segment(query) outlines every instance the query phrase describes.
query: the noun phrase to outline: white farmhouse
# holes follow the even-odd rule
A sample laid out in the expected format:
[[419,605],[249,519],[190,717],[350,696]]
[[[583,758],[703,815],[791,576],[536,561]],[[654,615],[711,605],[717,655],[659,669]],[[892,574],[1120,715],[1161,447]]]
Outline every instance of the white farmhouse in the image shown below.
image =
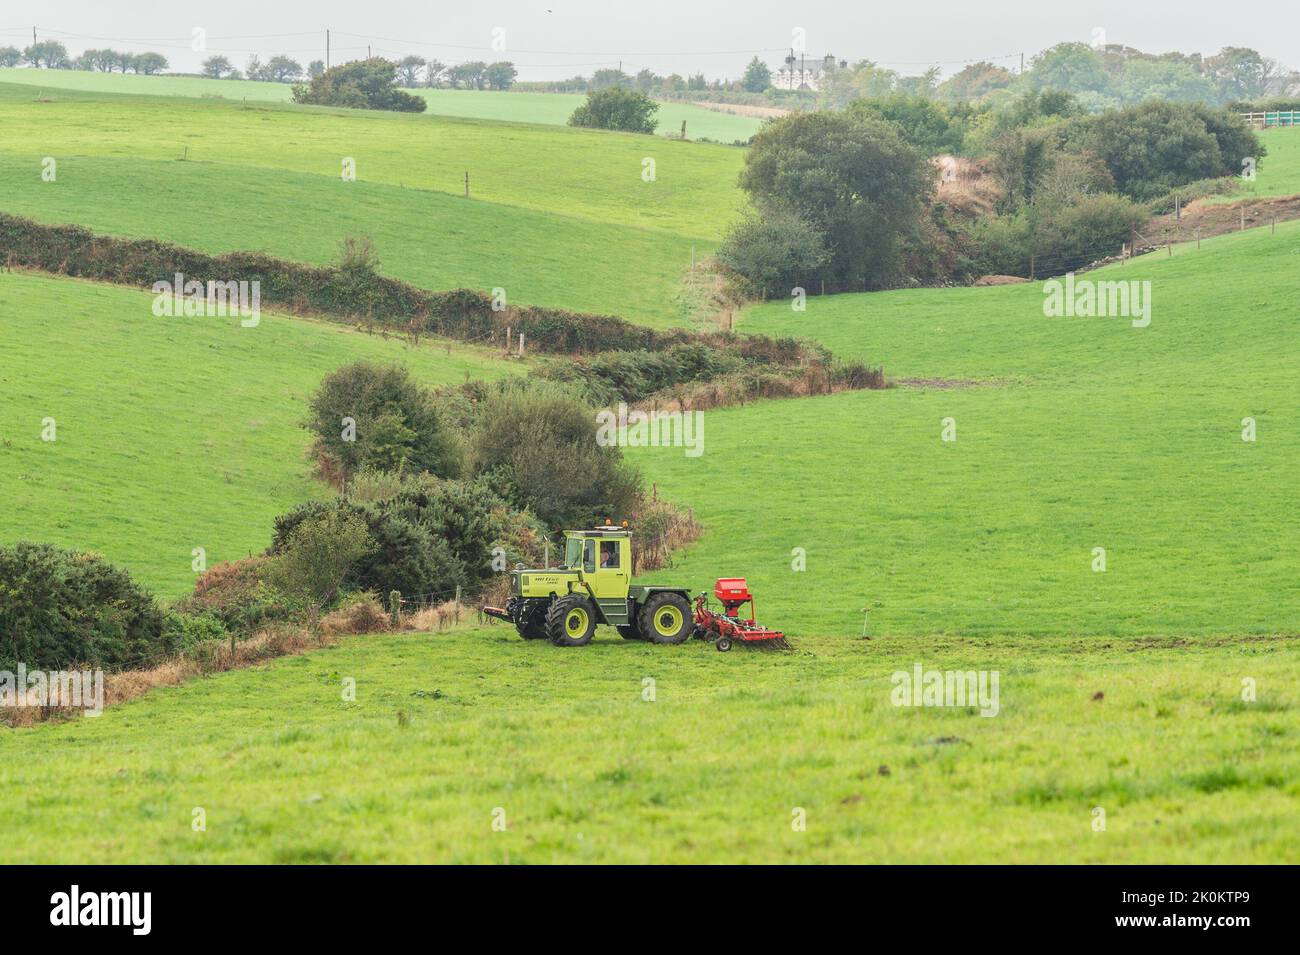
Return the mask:
[[805,54],[797,55],[792,51],[784,60],[783,64],[772,76],[772,86],[777,89],[817,91],[824,75],[838,68],[847,68],[847,60],[837,63],[833,55],[828,54],[820,59],[808,59]]

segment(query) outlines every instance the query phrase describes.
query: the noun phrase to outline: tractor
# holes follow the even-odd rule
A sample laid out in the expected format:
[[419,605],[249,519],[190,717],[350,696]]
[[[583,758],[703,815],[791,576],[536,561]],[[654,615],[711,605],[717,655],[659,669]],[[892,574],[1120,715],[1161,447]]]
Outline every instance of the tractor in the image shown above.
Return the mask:
[[485,615],[511,622],[525,640],[547,639],[556,646],[579,647],[590,643],[597,623],[613,626],[625,640],[645,640],[661,644],[681,644],[696,631],[688,588],[631,584],[631,532],[626,528],[607,524],[587,531],[565,531],[565,553],[562,567],[527,570],[520,565],[511,573],[511,596],[504,608],[482,607]]

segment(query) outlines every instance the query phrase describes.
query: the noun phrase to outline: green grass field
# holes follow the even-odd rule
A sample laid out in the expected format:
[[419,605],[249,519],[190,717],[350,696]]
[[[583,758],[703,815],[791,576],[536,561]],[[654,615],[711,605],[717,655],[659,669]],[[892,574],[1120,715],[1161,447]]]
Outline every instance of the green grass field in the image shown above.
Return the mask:
[[[672,299],[693,256],[710,251],[742,204],[736,179],[744,154],[733,148],[601,132],[354,111],[74,93],[47,103],[34,100],[29,87],[0,84],[0,122],[8,133],[0,145],[0,173],[9,184],[0,208],[49,222],[75,222],[118,234],[145,235],[214,251],[257,249],[316,264],[332,259],[343,236],[359,232],[375,238],[384,272],[426,287],[504,287],[513,302],[612,313],[659,326],[677,321]],[[58,181],[45,183],[39,175],[46,155],[58,161]],[[343,157],[355,159],[357,182],[341,180]],[[655,182],[642,181],[643,158],[655,159]],[[464,171],[471,173],[471,200],[463,199]]]
[[[265,313],[257,327],[242,328],[237,319],[154,317],[151,294],[70,280],[0,272],[0,336],[5,344],[0,379],[0,497],[6,504],[0,541],[37,540],[96,551],[123,565],[161,596],[176,597],[192,589],[191,548],[205,547],[208,565],[262,550],[269,544],[272,518],[324,489],[309,478],[308,432],[300,427],[309,395],[327,373],[356,358],[403,361],[423,382],[449,383],[506,373],[512,366],[465,345],[424,344],[415,349],[333,325]],[[55,419],[56,441],[42,441],[43,419]]]
[[[1116,635],[1264,634],[1300,632],[1300,556],[1286,543],[1297,527],[1290,485],[1300,459],[1300,431],[1286,412],[1300,397],[1288,342],[1294,320],[1292,281],[1300,222],[1216,239],[1086,275],[1152,282],[1152,324],[1137,329],[1125,318],[1045,318],[1041,283],[989,288],[929,290],[809,298],[804,314],[775,302],[748,312],[742,327],[759,333],[808,335],[826,343],[836,354],[882,364],[892,379],[934,379],[930,384],[707,412],[705,455],[690,460],[675,449],[640,449],[639,457],[667,497],[691,502],[715,531],[690,550],[682,569],[699,585],[718,569],[749,574],[778,623],[799,612],[811,633],[851,633],[860,628],[865,605],[879,633]],[[807,572],[789,569],[794,547],[807,550]],[[1242,441],[1242,418],[1257,420],[1257,441]],[[1096,547],[1106,548],[1107,571],[1091,570]],[[944,418],[955,419],[956,441],[941,441]],[[734,533],[745,539],[744,561],[731,557]],[[749,451],[746,467],[724,467]]]
[[[1283,343],[1291,323],[1285,269],[1300,230],[1290,224],[1275,237],[1261,230],[1125,265],[1122,276],[1153,282],[1152,325],[1134,330],[1125,319],[1044,319],[1039,285],[813,298],[802,316],[774,304],[748,315],[746,328],[809,333],[906,376],[979,380],[968,388],[906,387],[708,412],[704,456],[645,449],[636,458],[667,496],[692,503],[709,532],[659,579],[705,587],[715,575],[747,574],[759,597],[759,617],[794,634],[798,654],[631,644],[602,629],[592,647],[572,652],[521,641],[505,626],[451,634],[348,638],[341,646],[149,694],[97,718],[0,734],[0,773],[17,798],[3,805],[8,861],[426,861],[1287,862],[1300,852],[1296,562],[1292,508],[1298,437],[1282,413],[1298,396]],[[892,706],[892,673],[925,667],[999,672],[999,712]],[[185,512],[204,506],[204,532],[228,516],[242,534],[258,505],[215,483],[210,457]],[[103,509],[68,478],[58,502],[43,507],[84,543]],[[142,423],[190,393],[160,375],[156,390],[122,382]],[[246,436],[246,416],[269,416],[264,400],[231,413],[206,400],[212,427]],[[192,532],[159,538],[178,552],[155,573],[185,575]],[[372,342],[350,333],[282,320],[266,328],[331,335],[350,348]],[[158,513],[156,491],[134,501],[153,525],[196,521]],[[31,297],[86,285],[18,277]],[[67,367],[110,366],[92,339]],[[223,374],[256,391],[247,353]],[[236,329],[201,329],[223,355]],[[1240,417],[1258,416],[1259,441],[1241,442]],[[140,475],[156,475],[160,457],[137,451]],[[938,440],[943,416],[958,421],[957,443]],[[1107,572],[1089,569],[1095,545],[1108,548]],[[790,548],[807,549],[807,571],[790,571]],[[104,528],[124,548],[138,547],[119,523]],[[21,389],[26,421],[46,405]],[[860,639],[862,606],[872,606],[871,641]],[[357,679],[357,702],[341,701],[342,678]],[[46,390],[56,395],[69,376],[50,370]],[[111,447],[150,446],[107,431]],[[207,831],[191,831],[193,808],[205,810]],[[92,288],[99,295],[142,300],[141,294]],[[491,830],[494,810],[505,810],[506,832]],[[1243,679],[1254,681],[1259,698],[1242,700]],[[795,809],[806,812],[806,832],[791,829]],[[22,469],[40,481],[32,447]]]
[[[151,76],[10,68],[0,68],[0,83],[17,83],[52,92],[67,90],[153,96],[221,99],[238,102],[289,103],[291,95],[291,85],[240,80],[219,80],[187,75],[159,75]],[[424,98],[429,104],[426,115],[462,117],[563,126],[576,107],[586,100],[585,94],[560,94],[419,88],[409,91]],[[657,113],[659,134],[679,136],[682,122],[686,121],[688,139],[704,138],[725,143],[748,140],[761,126],[760,119],[723,113],[684,103],[662,101]]]
[[1267,154],[1259,164],[1254,181],[1240,183],[1238,190],[1231,195],[1211,197],[1210,202],[1229,202],[1244,198],[1262,198],[1300,194],[1300,128],[1277,128],[1259,131],[1259,138],[1267,150]]
[[[916,638],[863,641],[806,637],[799,655],[714,650],[699,642],[658,648],[603,635],[585,649],[569,652],[520,640],[505,626],[470,632],[350,638],[340,646],[167,689],[75,723],[0,733],[0,778],[11,795],[0,804],[4,862],[934,862],[1294,862],[1300,852],[1295,639],[1257,642]],[[916,664],[1000,669],[1000,713],[987,719],[965,709],[894,707],[890,674]],[[1248,705],[1237,698],[1243,676],[1257,680],[1259,701]],[[345,677],[356,680],[356,702],[341,700]],[[205,811],[206,832],[191,829],[194,809]],[[806,831],[792,830],[793,810],[805,810]],[[1092,830],[1096,807],[1106,811],[1106,831]],[[495,810],[504,810],[505,831],[492,830]],[[643,700],[647,678],[654,681],[654,703]]]
[[[818,339],[840,356],[881,364],[899,387],[706,411],[703,457],[668,448],[628,450],[662,496],[692,506],[706,533],[652,579],[706,589],[717,576],[748,576],[762,620],[791,634],[797,653],[648,646],[600,629],[592,646],[570,651],[520,640],[509,627],[346,639],[331,648],[158,691],[89,719],[0,732],[1,862],[1293,862],[1300,858],[1300,562],[1295,485],[1300,456],[1294,349],[1297,222],[1207,240],[1082,277],[1152,282],[1150,327],[1121,318],[1045,318],[1043,284],[813,297],[802,314],[777,301],[746,312],[741,330]],[[643,321],[665,321],[659,304],[690,245],[704,249],[736,211],[739,150],[654,140],[661,184],[691,180],[652,209],[638,199],[640,139],[533,126],[69,92],[48,103],[0,83],[2,209],[111,231],[323,261],[347,230],[374,233],[387,271],[431,287],[489,283],[504,270],[547,304],[598,303]],[[401,360],[431,384],[519,369],[467,346],[410,348],[335,326],[266,314],[256,330],[218,319],[155,319],[147,293],[0,271],[0,543],[28,537],[100,551],[170,598],[192,583],[191,547],[205,546],[209,563],[265,547],[273,515],[322,490],[308,479],[303,403],[324,373],[358,356]],[[891,674],[913,668],[998,672],[1000,710],[893,706]],[[485,182],[482,201],[458,199],[453,176],[470,155]],[[1286,190],[1281,149],[1260,169],[1260,188]],[[338,155],[357,155],[360,182],[337,182]],[[58,183],[39,182],[39,158],[60,156]],[[45,416],[57,420],[58,441],[40,442]],[[358,681],[355,703],[340,698],[346,677]],[[1244,417],[1256,420],[1256,441],[1241,440]]]

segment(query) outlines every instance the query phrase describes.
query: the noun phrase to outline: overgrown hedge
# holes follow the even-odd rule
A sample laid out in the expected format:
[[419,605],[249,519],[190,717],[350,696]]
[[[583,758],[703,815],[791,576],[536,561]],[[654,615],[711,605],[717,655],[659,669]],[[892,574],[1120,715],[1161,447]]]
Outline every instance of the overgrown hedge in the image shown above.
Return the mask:
[[822,357],[818,351],[793,339],[645,328],[616,317],[532,306],[494,311],[489,294],[472,288],[435,292],[382,276],[368,268],[316,267],[255,252],[235,252],[213,255],[165,242],[100,235],[77,225],[43,225],[27,218],[0,213],[0,259],[5,265],[147,288],[158,282],[173,283],[178,272],[188,281],[260,282],[260,304],[292,312],[367,322],[407,333],[427,333],[460,340],[479,341],[493,339],[505,344],[506,330],[524,334],[527,350],[569,354],[593,354],[606,351],[655,350],[696,341],[734,349],[750,361],[792,363]]

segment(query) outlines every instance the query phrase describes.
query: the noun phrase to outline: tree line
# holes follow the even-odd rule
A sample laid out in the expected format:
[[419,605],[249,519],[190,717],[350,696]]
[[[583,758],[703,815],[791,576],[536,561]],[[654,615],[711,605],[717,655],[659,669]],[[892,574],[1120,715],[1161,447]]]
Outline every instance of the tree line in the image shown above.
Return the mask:
[[[79,55],[72,55],[63,43],[45,39],[20,50],[13,46],[0,47],[0,67],[30,66],[35,68],[130,73],[153,75],[170,69],[169,59],[157,52],[132,53],[108,49],[88,49]],[[417,87],[486,90],[507,90],[515,84],[518,72],[511,61],[473,61],[451,64],[414,55],[409,55],[396,62],[397,78],[403,88]],[[265,60],[253,53],[241,71],[226,55],[214,54],[203,61],[199,74],[213,79],[246,79],[255,81],[289,83],[317,78],[326,72],[324,59],[311,60],[305,68],[300,61],[284,55],[276,55]]]
[[47,40],[35,43],[21,50],[11,46],[0,47],[0,67],[13,67],[25,64],[35,68],[39,68],[146,74],[155,74],[166,70],[169,65],[167,57],[155,52],[134,53],[105,49],[88,49],[78,56],[72,56],[61,42]]

